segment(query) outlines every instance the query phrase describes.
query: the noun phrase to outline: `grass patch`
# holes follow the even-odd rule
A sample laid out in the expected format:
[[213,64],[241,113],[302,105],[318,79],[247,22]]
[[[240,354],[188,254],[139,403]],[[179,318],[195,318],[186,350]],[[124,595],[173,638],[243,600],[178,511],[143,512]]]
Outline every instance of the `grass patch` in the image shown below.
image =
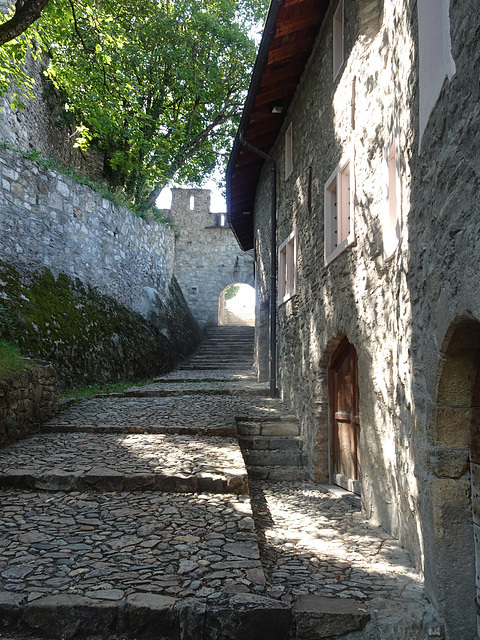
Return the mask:
[[149,379],[147,380],[125,382],[110,382],[98,383],[81,387],[66,389],[60,392],[60,397],[65,398],[74,398],[75,400],[90,399],[98,395],[107,395],[113,393],[120,393],[134,386],[139,387],[151,384],[154,380]]
[[0,379],[4,379],[21,372],[31,369],[31,365],[27,360],[23,358],[18,348],[15,344],[0,339]]

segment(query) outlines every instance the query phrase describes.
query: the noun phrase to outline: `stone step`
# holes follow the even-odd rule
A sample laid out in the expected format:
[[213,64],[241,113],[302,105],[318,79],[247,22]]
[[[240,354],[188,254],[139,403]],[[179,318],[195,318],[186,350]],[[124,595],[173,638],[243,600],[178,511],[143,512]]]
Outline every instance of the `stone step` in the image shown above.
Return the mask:
[[237,428],[239,436],[290,436],[295,437],[300,435],[299,426],[298,421],[294,418],[290,420],[267,421],[237,421]]
[[249,478],[253,480],[260,480],[272,482],[293,482],[306,481],[310,480],[309,473],[304,469],[300,467],[274,466],[270,467],[260,466],[248,466],[248,470]]
[[197,493],[248,493],[247,473],[238,443],[234,438],[206,437],[202,439],[189,435],[103,435],[63,433],[37,435],[0,450],[0,488],[22,490],[57,491],[98,491],[107,492],[130,491],[148,491]]
[[[196,607],[206,604],[235,607],[229,596],[242,590],[244,598],[264,591],[265,579],[260,560],[250,502],[247,496],[124,493],[106,494],[81,494],[33,492],[21,496],[15,491],[2,491],[0,495],[2,514],[0,521],[0,539],[9,552],[3,552],[0,579],[0,615],[2,638],[9,629],[17,639],[20,631],[34,631],[42,637],[84,639],[92,633],[100,633],[103,640],[115,632],[122,638],[162,638],[174,640],[205,636],[179,635],[180,618],[174,609],[192,605],[192,597],[196,599]],[[195,615],[190,612],[184,631],[192,634]],[[256,609],[261,610],[264,602],[254,599]]]
[[[212,386],[198,385],[199,386],[189,385],[182,385],[182,389],[174,389],[170,388],[162,389],[144,389],[140,388],[136,389],[128,390],[122,393],[120,397],[131,397],[144,398],[165,397],[191,395],[244,395],[269,396],[269,389],[264,386],[252,385],[251,387],[245,386],[236,388],[232,385],[228,388],[216,388]],[[105,397],[100,395],[97,397]]]
[[300,595],[290,604],[261,595],[243,593],[227,596],[220,600],[196,598],[184,599],[140,591],[129,594],[120,601],[66,594],[43,597],[29,602],[18,593],[5,593],[0,601],[0,615],[4,621],[3,631],[14,631],[16,639],[31,637],[32,631],[41,636],[56,637],[68,640],[95,635],[103,640],[125,640],[161,638],[165,640],[306,640],[335,637],[352,633],[357,638],[370,619],[370,614],[365,606],[350,598],[329,598],[313,595]]
[[84,424],[79,425],[71,424],[56,424],[52,422],[43,425],[42,429],[43,433],[52,434],[58,434],[63,433],[67,434],[76,433],[97,434],[101,435],[110,434],[139,434],[156,435],[165,434],[188,435],[206,436],[237,437],[236,426],[221,425],[199,426],[195,424],[185,425],[180,424],[162,425],[147,425],[123,423],[123,424]]
[[[207,370],[205,371],[211,370],[222,369],[234,371],[239,370],[243,368],[241,364],[236,363],[232,362],[231,364],[218,364],[218,362],[213,362],[209,364],[196,364],[192,362],[190,363],[185,363],[180,366],[178,370],[198,370],[196,371]],[[249,368],[252,368],[253,365],[250,364]]]
[[300,451],[303,447],[303,440],[301,436],[239,436],[238,439],[243,452],[245,450],[281,450]]
[[245,462],[249,470],[253,467],[294,467],[303,468],[303,460],[301,452],[290,451],[286,450],[257,450],[245,449],[242,451]]

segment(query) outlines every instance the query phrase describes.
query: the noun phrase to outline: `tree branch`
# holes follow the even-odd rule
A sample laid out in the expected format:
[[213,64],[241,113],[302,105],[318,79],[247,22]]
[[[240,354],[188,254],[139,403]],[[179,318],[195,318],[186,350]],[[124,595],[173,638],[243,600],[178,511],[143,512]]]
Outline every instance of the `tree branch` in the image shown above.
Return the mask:
[[26,0],[22,3],[17,0],[15,12],[11,19],[0,25],[0,46],[19,36],[35,22],[40,16],[44,8],[48,4],[49,0]]

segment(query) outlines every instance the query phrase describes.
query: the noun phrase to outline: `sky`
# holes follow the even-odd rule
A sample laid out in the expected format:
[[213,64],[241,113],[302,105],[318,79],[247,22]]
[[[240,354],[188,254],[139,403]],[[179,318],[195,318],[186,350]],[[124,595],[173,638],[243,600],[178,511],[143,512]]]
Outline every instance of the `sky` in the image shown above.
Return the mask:
[[[226,204],[225,199],[221,192],[217,187],[214,181],[209,181],[204,184],[202,188],[209,189],[211,190],[211,204],[210,209],[212,213],[226,213]],[[157,207],[161,209],[169,209],[171,206],[171,189],[167,187],[162,190],[157,200]]]

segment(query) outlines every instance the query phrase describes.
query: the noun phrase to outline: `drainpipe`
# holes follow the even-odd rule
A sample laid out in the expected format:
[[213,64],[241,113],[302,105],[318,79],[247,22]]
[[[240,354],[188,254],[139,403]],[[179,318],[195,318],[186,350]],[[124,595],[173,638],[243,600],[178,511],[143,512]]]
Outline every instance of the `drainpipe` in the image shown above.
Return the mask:
[[245,140],[243,132],[240,132],[239,141],[244,147],[265,160],[271,162],[271,243],[270,284],[270,397],[275,398],[277,394],[277,361],[276,338],[276,324],[277,320],[276,307],[277,290],[276,285],[277,259],[276,232],[276,164],[273,158]]

